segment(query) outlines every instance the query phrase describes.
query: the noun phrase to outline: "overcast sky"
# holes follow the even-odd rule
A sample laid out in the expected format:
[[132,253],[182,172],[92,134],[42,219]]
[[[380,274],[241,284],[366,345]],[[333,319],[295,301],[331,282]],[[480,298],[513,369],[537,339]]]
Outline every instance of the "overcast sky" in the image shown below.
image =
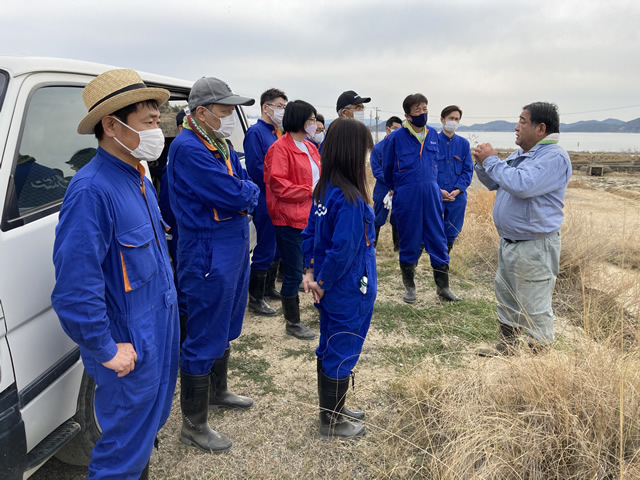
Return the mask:
[[[193,80],[203,76],[216,76],[226,81],[235,92],[257,98],[268,87],[282,88],[291,99],[306,99],[328,118],[335,117],[335,102],[341,91],[352,89],[373,99],[367,106],[380,108],[382,118],[401,113],[402,99],[410,93],[421,92],[429,98],[430,122],[436,122],[442,107],[456,103],[463,109],[463,124],[483,123],[498,119],[515,121],[523,105],[538,100],[557,102],[564,123],[593,119],[619,118],[626,121],[640,117],[640,2],[636,0],[451,0],[445,1],[379,0],[249,0],[147,1],[129,0],[77,1],[23,0],[3,2],[0,12],[0,53],[80,59]],[[256,107],[247,113],[259,113]]]

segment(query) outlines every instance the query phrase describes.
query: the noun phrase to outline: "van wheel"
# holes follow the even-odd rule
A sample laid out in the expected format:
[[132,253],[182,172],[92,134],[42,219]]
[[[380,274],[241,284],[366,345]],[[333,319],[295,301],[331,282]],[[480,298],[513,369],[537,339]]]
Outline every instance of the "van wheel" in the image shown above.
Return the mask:
[[78,401],[78,411],[73,419],[81,426],[81,431],[55,455],[56,457],[63,462],[73,465],[84,466],[88,466],[91,459],[91,452],[96,442],[101,437],[101,429],[95,416],[94,403],[94,399],[96,386],[94,380],[84,371],[81,384]]

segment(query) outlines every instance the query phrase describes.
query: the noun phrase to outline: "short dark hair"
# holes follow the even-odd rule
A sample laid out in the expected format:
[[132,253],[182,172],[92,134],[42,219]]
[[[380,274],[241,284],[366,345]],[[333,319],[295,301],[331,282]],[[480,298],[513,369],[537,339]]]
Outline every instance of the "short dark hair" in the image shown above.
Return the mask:
[[316,202],[323,198],[328,182],[341,189],[347,201],[355,204],[359,195],[366,203],[370,203],[366,173],[366,160],[368,152],[373,149],[373,141],[371,133],[364,123],[350,118],[340,117],[329,125],[322,149],[322,167],[320,177],[314,191],[313,197]]
[[546,102],[534,102],[523,107],[522,109],[529,111],[532,127],[545,123],[547,134],[559,133],[560,121],[557,105]]
[[[114,116],[121,120],[123,123],[128,124],[127,120],[129,115],[134,112],[145,106],[149,107],[156,110],[159,110],[159,108],[156,100],[147,100],[139,102],[127,106],[109,115]],[[94,134],[98,141],[101,141],[104,135],[104,130],[102,126],[102,119],[96,124],[94,130]]]
[[181,108],[177,114],[176,117],[176,125],[179,127],[183,125],[184,118],[186,115],[185,109],[183,108]]
[[451,105],[444,108],[441,113],[441,118],[445,118],[455,111],[459,112],[460,116],[461,119],[462,117],[462,110],[456,105]]
[[277,98],[282,98],[286,101],[288,101],[286,94],[280,90],[275,88],[271,88],[262,93],[260,100],[260,104],[261,108],[264,104],[271,102]]
[[405,114],[409,115],[412,107],[421,103],[426,103],[428,106],[428,99],[423,94],[419,93],[415,93],[407,96],[404,100],[402,105],[404,110]]
[[325,125],[325,117],[321,114],[316,112],[316,120]]
[[288,103],[285,109],[282,127],[285,132],[303,132],[305,123],[312,115],[316,115],[316,109],[310,104],[302,100],[296,100]]
[[402,120],[400,118],[396,116],[391,116],[386,122],[386,127],[390,128],[394,123],[402,124]]

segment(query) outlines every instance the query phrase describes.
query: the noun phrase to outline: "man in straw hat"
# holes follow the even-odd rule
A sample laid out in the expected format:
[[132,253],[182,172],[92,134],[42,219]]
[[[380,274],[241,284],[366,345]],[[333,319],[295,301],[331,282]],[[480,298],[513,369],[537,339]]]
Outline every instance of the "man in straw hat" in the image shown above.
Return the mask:
[[159,156],[165,143],[159,124],[159,106],[168,100],[170,93],[163,89],[147,87],[135,71],[119,69],[102,73],[83,89],[83,98],[89,112],[77,127],[80,134],[95,134],[99,146],[96,156],[72,178],[64,198],[57,227],[53,258],[56,270],[56,283],[52,296],[52,304],[66,333],[78,344],[86,371],[96,381],[95,412],[103,434],[93,449],[88,479],[127,479],[148,478],[148,463],[157,433],[169,416],[177,374],[179,330],[176,294],[164,236],[164,231],[153,187],[146,178],[140,160],[153,160]]
[[249,276],[249,221],[247,216],[258,203],[259,186],[253,183],[241,165],[237,154],[226,141],[235,127],[234,109],[236,105],[252,105],[255,100],[234,94],[226,83],[212,76],[195,81],[188,99],[189,112],[184,121],[184,128],[171,144],[167,169],[171,205],[176,217],[179,232],[178,253],[178,281],[187,301],[186,337],[182,346],[181,365],[181,402],[183,421],[180,439],[183,443],[195,446],[205,451],[218,453],[231,449],[232,443],[228,438],[210,429],[207,419],[208,408],[249,408],[254,404],[252,399],[234,394],[227,387],[227,375],[231,341],[240,336],[247,300]]

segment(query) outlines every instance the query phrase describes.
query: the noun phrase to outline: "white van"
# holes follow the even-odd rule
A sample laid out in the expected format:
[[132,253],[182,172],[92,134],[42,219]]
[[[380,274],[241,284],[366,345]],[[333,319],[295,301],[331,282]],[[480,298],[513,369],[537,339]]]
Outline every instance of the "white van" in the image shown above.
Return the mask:
[[[70,179],[97,147],[96,137],[76,134],[77,125],[87,112],[81,94],[83,87],[100,73],[117,67],[64,59],[0,56],[0,207],[2,211],[0,223],[0,479],[26,479],[54,454],[66,462],[81,465],[89,464],[91,450],[100,433],[93,411],[94,382],[84,372],[78,348],[64,333],[49,301],[55,280],[52,259],[54,233],[63,196]],[[192,82],[139,72],[147,86],[167,88],[172,94],[168,106],[164,107],[162,127],[169,142],[176,133],[174,112],[186,104]],[[244,133],[249,125],[241,106],[236,108],[238,126],[231,140],[241,158]]]

